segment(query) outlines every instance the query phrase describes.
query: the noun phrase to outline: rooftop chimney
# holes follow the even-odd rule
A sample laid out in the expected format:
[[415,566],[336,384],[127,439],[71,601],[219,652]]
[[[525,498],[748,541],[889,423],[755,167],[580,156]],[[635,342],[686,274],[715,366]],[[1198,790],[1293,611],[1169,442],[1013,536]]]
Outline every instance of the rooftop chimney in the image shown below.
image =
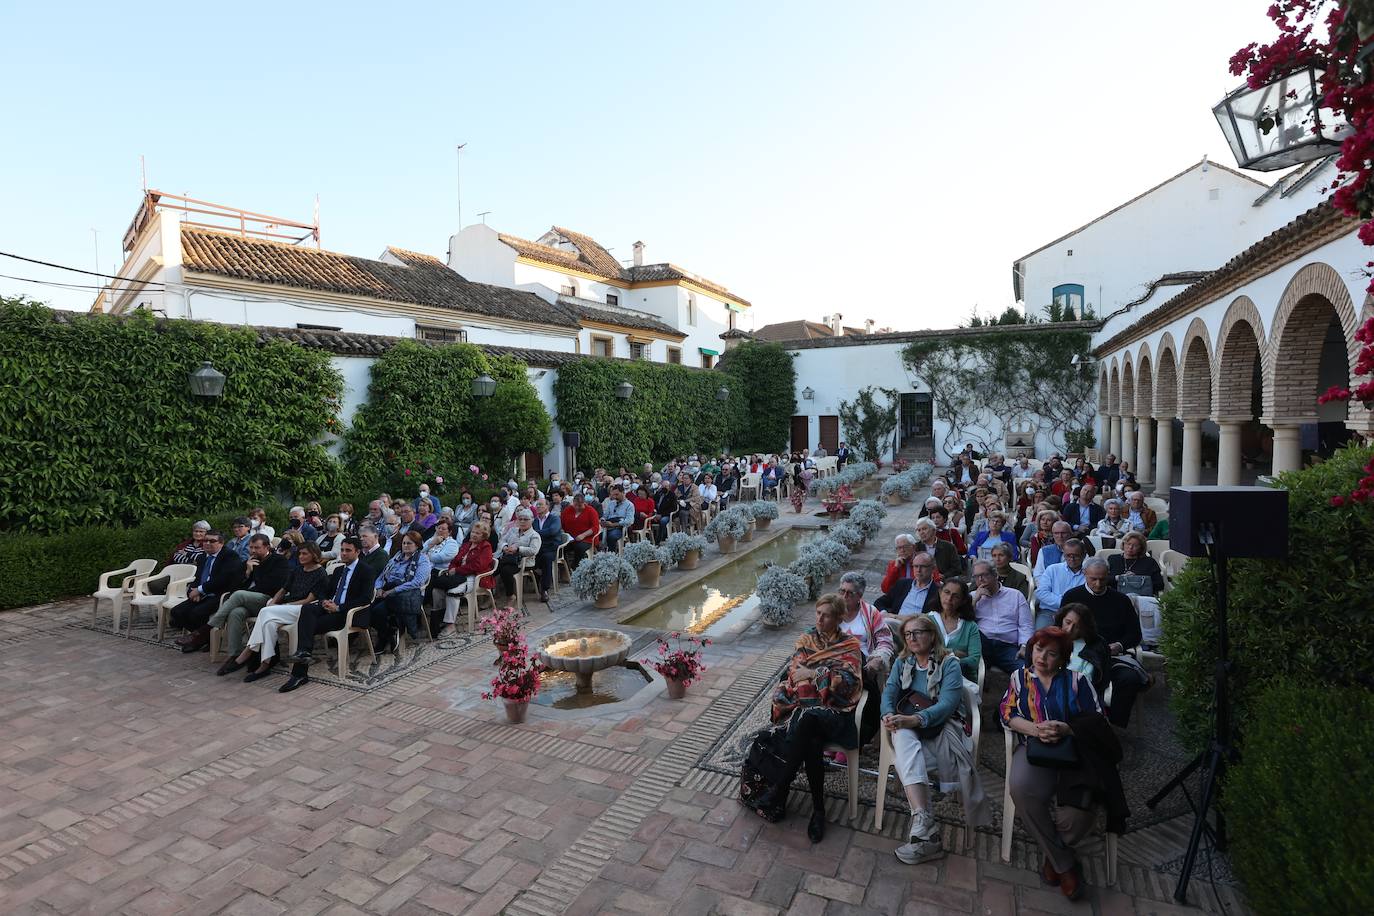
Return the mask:
[[830,317],[831,325],[831,330],[834,337],[842,337],[844,332],[842,322],[842,314],[836,313]]
[[872,334],[875,323],[874,319],[866,319],[864,323],[865,327],[865,334]]
[[641,241],[636,241],[633,245],[633,260],[634,266],[642,266],[644,253],[645,244]]

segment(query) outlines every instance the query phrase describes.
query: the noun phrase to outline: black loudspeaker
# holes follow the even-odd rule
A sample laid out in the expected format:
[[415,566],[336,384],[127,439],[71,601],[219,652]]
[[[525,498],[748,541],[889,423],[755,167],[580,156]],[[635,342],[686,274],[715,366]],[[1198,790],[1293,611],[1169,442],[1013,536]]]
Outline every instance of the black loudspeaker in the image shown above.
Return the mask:
[[1199,536],[1204,526],[1211,526],[1216,552],[1228,558],[1285,558],[1288,553],[1288,490],[1260,486],[1190,486],[1170,488],[1169,525],[1171,548],[1190,557],[1205,556],[1208,550]]
[[580,433],[576,432],[563,432],[563,445],[567,447],[576,448],[580,447]]

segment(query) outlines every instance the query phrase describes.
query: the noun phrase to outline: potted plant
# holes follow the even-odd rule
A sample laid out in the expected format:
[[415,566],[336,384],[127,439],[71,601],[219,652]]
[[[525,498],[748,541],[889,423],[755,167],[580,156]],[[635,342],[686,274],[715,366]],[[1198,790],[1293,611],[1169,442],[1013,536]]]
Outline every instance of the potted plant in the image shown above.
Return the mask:
[[750,511],[757,530],[767,530],[772,520],[779,517],[779,511],[776,503],[770,500],[754,500],[750,505]]
[[823,583],[832,570],[828,558],[808,548],[802,549],[787,570],[805,582],[807,590],[807,596],[814,599],[820,595]]
[[[478,631],[485,633],[490,633],[494,644],[500,653],[504,653],[507,647],[522,637],[522,628],[523,616],[514,606],[495,607],[478,621]],[[495,664],[502,663],[499,656]]]
[[848,484],[844,483],[839,485],[833,493],[825,497],[822,504],[832,520],[837,519],[846,508],[848,503],[852,498],[852,492]]
[[853,551],[861,548],[865,541],[867,536],[854,520],[851,512],[851,519],[833,526],[829,531],[829,536]]
[[626,545],[621,555],[637,572],[639,586],[645,588],[657,588],[664,568],[670,560],[666,549],[656,547],[646,539]]
[[519,724],[525,721],[530,701],[538,694],[543,667],[536,657],[531,659],[527,642],[523,634],[517,632],[513,640],[505,645],[498,663],[498,672],[490,683],[492,689],[481,694],[484,699],[499,698],[503,700],[508,721],[514,724]]
[[886,510],[881,504],[874,500],[861,500],[850,509],[849,522],[857,527],[865,538],[873,538],[881,528],[883,519],[886,515]]
[[637,579],[634,568],[621,555],[608,551],[601,551],[580,563],[571,578],[571,586],[578,597],[585,599],[595,599],[595,608],[606,609],[617,607],[620,587],[631,587]]
[[717,515],[707,525],[704,532],[706,539],[716,543],[723,555],[734,551],[737,540],[743,538],[750,526],[745,520],[743,513],[737,509],[731,509]]
[[[658,659],[646,658],[642,662],[652,665],[665,680],[668,699],[681,699],[685,695],[686,689],[706,669],[702,660],[704,648],[711,644],[709,639],[674,631],[666,637],[658,637]],[[669,643],[668,639],[672,639],[676,645]]]
[[707,545],[707,539],[701,536],[680,532],[671,534],[666,540],[664,546],[670,560],[681,570],[692,570],[698,566],[701,553]]
[[896,505],[900,504],[911,498],[913,490],[909,479],[903,474],[898,474],[890,477],[881,485],[880,492],[891,504]]
[[755,520],[749,508],[742,505],[726,511],[737,513],[743,524],[743,534],[739,536],[738,540],[746,543],[752,541],[756,528]]
[[772,566],[759,577],[757,588],[761,618],[767,626],[780,627],[791,623],[794,618],[792,610],[795,605],[808,597],[810,591],[806,580],[791,569],[780,566]]

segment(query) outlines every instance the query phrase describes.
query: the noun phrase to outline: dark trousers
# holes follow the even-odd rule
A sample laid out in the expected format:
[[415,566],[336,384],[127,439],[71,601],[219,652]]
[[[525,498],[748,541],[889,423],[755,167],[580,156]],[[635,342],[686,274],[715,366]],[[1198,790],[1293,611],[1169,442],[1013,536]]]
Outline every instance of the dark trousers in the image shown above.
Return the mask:
[[541,550],[536,559],[536,567],[539,579],[541,591],[547,592],[552,586],[556,572],[554,568],[556,557],[556,550],[550,551]]
[[219,597],[215,596],[197,601],[186,600],[171,608],[169,619],[174,626],[194,631],[206,626],[211,615],[218,609]]
[[[346,621],[347,615],[344,609],[334,612],[327,612],[318,601],[303,606],[298,623],[298,649],[307,653],[312,652],[315,638],[318,633],[327,633],[341,629]],[[360,611],[354,618],[354,626],[367,627],[370,622],[370,608]],[[298,663],[293,667],[292,674],[296,676],[304,675],[307,671],[307,665]]]
[[439,589],[446,593],[451,589],[456,587],[464,582],[469,578],[466,574],[445,572],[435,575],[432,579],[430,585],[430,590]]
[[393,631],[401,625],[405,626],[408,636],[413,640],[418,639],[421,596],[416,590],[390,594],[385,598],[374,602],[365,613],[369,616],[371,626],[378,631],[378,645],[388,646],[393,636]]
[[804,767],[813,803],[813,810],[822,810],[824,806],[824,771],[823,748],[830,738],[822,716],[807,715],[801,717],[792,729],[786,748],[785,767],[782,780],[779,785],[780,796],[777,801],[785,804],[787,791],[798,772]]
[[980,634],[982,655],[989,665],[1009,674],[1024,666],[1024,660],[1018,657],[1019,647],[1015,644],[989,638],[986,634]]
[[1143,679],[1141,669],[1134,665],[1124,662],[1119,663],[1114,660],[1109,675],[1109,679],[1112,686],[1112,702],[1107,711],[1107,718],[1112,724],[1123,728],[1128,726],[1137,695],[1144,689],[1147,681]]
[[565,551],[565,555],[570,569],[575,569],[586,556],[591,549],[592,545],[589,540],[575,540],[568,542]]
[[515,578],[519,573],[521,562],[523,558],[518,552],[514,554],[503,554],[498,561],[497,572],[498,576],[507,596],[512,597],[516,594]]
[[866,746],[877,733],[880,725],[882,693],[886,684],[886,673],[873,672],[864,666],[862,674],[863,685],[868,694],[861,714],[860,747]]

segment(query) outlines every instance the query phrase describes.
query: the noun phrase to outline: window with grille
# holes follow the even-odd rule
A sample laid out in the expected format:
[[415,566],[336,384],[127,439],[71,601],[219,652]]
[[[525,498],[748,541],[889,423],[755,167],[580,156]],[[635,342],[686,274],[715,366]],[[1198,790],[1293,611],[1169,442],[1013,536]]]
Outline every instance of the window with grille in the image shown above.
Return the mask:
[[614,343],[611,337],[593,336],[591,340],[592,352],[592,356],[609,357],[613,356]]
[[643,343],[630,342],[630,358],[636,360],[648,359],[648,345]]
[[465,329],[448,327],[417,325],[416,330],[417,339],[434,342],[466,342],[468,337]]
[[618,305],[618,294],[608,293],[606,295],[606,304],[613,305]]
[[570,281],[560,286],[560,294],[564,296],[575,297],[577,293],[576,290],[575,281]]
[[667,362],[674,364],[681,364],[682,360],[681,355],[681,350],[678,348],[668,348],[667,353]]

